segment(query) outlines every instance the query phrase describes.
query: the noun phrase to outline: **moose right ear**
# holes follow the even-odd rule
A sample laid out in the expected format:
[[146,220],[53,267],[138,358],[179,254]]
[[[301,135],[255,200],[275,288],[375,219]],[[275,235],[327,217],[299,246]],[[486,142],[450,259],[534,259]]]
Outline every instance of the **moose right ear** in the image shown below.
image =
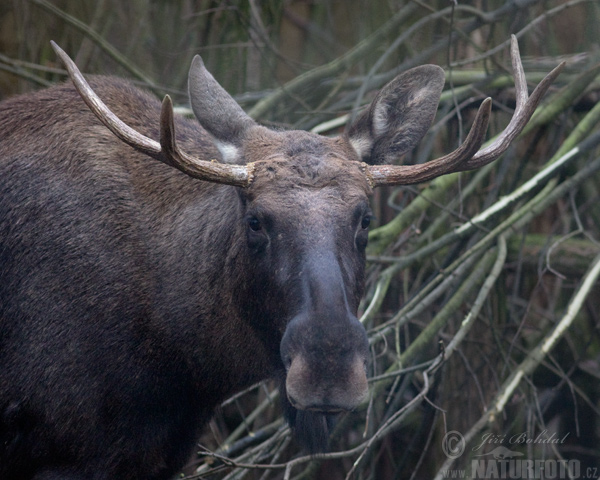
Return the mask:
[[424,65],[404,72],[389,83],[380,91],[367,110],[360,115],[347,131],[348,140],[364,162],[371,164],[392,164],[399,156],[415,147],[429,129],[435,116],[445,79],[444,71],[440,67],[433,65]]
[[206,68],[200,56],[196,55],[192,62],[188,79],[188,91],[193,112],[202,127],[210,133],[216,140],[216,145],[222,154],[224,163],[237,163],[238,157],[238,148],[241,144],[246,130],[256,124],[252,118],[246,114],[238,104],[214,78]]

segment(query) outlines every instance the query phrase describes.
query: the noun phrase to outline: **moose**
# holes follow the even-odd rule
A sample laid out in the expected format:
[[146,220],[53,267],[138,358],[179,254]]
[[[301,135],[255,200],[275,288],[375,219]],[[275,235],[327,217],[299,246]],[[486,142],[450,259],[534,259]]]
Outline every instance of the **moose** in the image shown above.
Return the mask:
[[455,152],[419,165],[392,165],[419,142],[433,122],[445,77],[439,66],[425,65],[406,71],[387,84],[342,136],[327,137],[303,131],[274,130],[257,124],[216,81],[196,55],[189,72],[189,98],[197,121],[175,116],[169,96],[161,103],[123,79],[95,76],[86,80],[66,53],[52,43],[73,81],[5,100],[0,107],[0,479],[168,479],[184,466],[214,408],[230,395],[267,377],[280,381],[283,411],[299,442],[311,453],[326,448],[331,421],[338,412],[354,409],[368,397],[367,368],[368,340],[357,313],[364,286],[365,255],[370,219],[369,196],[377,186],[421,183],[447,173],[477,168],[498,158],[523,128],[562,66],[552,71],[529,96],[515,37],[510,48],[516,87],[516,112],[505,130],[492,144],[481,150],[491,110],[491,99],[483,100],[466,140]]

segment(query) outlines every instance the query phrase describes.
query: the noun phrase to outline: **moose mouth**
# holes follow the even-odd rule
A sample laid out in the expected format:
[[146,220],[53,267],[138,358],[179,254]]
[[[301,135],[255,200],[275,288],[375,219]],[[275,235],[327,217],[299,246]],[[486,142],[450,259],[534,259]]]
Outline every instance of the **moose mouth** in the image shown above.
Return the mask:
[[335,405],[322,404],[318,405],[304,405],[296,401],[292,396],[288,394],[287,397],[291,405],[295,408],[299,410],[310,411],[310,412],[326,414],[336,414],[352,410],[351,409]]

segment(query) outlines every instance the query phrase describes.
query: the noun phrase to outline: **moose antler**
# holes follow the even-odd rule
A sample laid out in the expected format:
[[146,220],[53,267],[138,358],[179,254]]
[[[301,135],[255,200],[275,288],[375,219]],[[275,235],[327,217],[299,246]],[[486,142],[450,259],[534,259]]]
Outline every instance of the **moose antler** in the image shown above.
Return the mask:
[[550,85],[563,69],[565,62],[561,63],[546,76],[529,96],[516,36],[511,35],[511,58],[516,90],[516,107],[512,118],[507,127],[492,144],[478,151],[483,141],[491,107],[491,98],[486,98],[480,107],[473,125],[466,140],[457,150],[443,157],[423,164],[413,165],[370,165],[366,167],[366,173],[373,187],[390,185],[404,185],[424,182],[445,174],[478,168],[491,162],[504,153],[512,141],[523,129],[531,117],[540,101]]
[[246,187],[253,181],[253,164],[241,165],[225,164],[213,161],[202,160],[187,154],[179,149],[176,143],[175,137],[174,116],[172,102],[168,94],[163,100],[160,118],[160,143],[141,134],[127,125],[114,114],[95,93],[72,60],[55,42],[51,41],[52,47],[64,64],[74,85],[89,108],[110,131],[121,140],[139,151],[170,165],[195,178],[215,183]]

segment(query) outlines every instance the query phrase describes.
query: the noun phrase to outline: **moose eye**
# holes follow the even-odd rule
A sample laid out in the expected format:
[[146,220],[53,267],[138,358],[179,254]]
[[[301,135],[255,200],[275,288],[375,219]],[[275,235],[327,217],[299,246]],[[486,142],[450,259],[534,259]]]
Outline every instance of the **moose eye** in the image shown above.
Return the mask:
[[249,217],[247,221],[249,228],[253,231],[258,231],[262,229],[261,222],[255,217]]
[[367,229],[370,225],[372,217],[371,215],[365,215],[362,219],[361,224],[361,228],[363,229]]

